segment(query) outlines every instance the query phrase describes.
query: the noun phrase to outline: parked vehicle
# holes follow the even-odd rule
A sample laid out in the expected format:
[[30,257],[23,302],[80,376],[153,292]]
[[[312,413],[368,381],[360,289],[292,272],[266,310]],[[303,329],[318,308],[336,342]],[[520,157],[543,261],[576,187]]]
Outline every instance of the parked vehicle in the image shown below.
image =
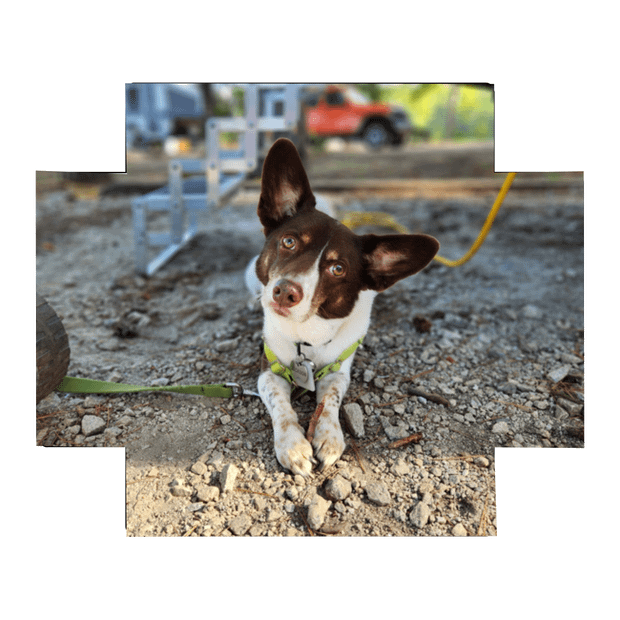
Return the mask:
[[369,101],[363,94],[353,88],[329,85],[322,92],[308,96],[306,100],[306,126],[309,137],[337,137],[364,140],[368,146],[374,149],[390,144],[399,145],[404,142],[413,129],[406,112],[402,107]]

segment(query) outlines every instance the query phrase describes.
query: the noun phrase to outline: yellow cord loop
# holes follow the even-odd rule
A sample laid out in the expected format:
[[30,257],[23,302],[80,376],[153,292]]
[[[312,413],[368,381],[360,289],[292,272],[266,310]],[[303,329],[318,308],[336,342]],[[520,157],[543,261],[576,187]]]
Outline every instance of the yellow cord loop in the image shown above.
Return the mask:
[[507,193],[517,173],[509,173],[506,178],[481,230],[476,240],[469,250],[464,256],[457,260],[453,261],[440,256],[434,256],[435,260],[449,267],[456,267],[462,265],[473,257],[483,243],[489,231]]
[[[481,230],[476,240],[469,250],[464,256],[457,260],[452,261],[441,256],[435,256],[434,259],[443,264],[450,267],[456,267],[462,265],[473,257],[483,243],[490,229],[508,191],[517,173],[509,173],[506,178]],[[341,220],[344,225],[351,229],[368,225],[382,226],[394,229],[398,232],[405,234],[409,232],[407,228],[398,222],[390,215],[385,213],[371,212],[349,212]]]
[[364,226],[380,226],[392,229],[400,233],[405,234],[410,233],[406,227],[399,223],[390,215],[386,213],[374,212],[350,212],[345,214],[341,221],[348,228],[352,229]]

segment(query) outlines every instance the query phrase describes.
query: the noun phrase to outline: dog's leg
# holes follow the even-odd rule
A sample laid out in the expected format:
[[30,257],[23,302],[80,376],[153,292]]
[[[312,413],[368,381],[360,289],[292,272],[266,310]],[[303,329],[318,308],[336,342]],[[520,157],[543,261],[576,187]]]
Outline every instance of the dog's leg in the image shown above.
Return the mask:
[[328,375],[319,381],[317,388],[317,399],[323,406],[323,410],[318,420],[312,443],[316,457],[321,463],[320,470],[324,470],[339,459],[345,448],[344,436],[339,421],[339,408],[350,382],[349,374],[350,362],[349,367],[338,372]]
[[298,422],[297,416],[290,403],[291,385],[284,379],[274,374],[269,369],[259,375],[258,386],[258,391],[271,416],[274,433],[274,444],[277,459],[282,466],[295,474],[299,474],[305,477],[310,476],[314,460],[312,446],[305,438],[303,430]]

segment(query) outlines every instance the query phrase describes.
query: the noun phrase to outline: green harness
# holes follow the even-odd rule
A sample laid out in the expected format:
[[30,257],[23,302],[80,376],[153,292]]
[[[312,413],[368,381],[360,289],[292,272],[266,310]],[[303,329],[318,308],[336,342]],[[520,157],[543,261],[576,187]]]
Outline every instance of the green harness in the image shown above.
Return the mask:
[[[323,367],[314,374],[314,380],[318,381],[330,373],[339,371],[343,362],[353,354],[363,341],[364,337],[361,337],[341,353],[335,361]],[[268,346],[265,341],[264,346],[264,351],[273,373],[283,377],[290,383],[296,385],[293,374],[292,365],[290,368],[284,365],[280,362],[275,354]]]

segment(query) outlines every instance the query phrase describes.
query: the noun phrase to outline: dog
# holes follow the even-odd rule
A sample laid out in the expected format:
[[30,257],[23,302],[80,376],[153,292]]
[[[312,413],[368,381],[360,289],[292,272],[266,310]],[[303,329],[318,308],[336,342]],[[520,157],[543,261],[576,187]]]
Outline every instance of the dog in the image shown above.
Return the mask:
[[[350,373],[356,348],[362,341],[369,327],[374,297],[400,280],[416,273],[429,264],[439,249],[439,243],[434,237],[422,234],[357,235],[335,219],[317,209],[307,175],[294,144],[286,138],[280,138],[273,144],[264,161],[257,212],[266,239],[262,251],[248,266],[245,276],[248,288],[260,300],[264,313],[263,337],[264,347],[258,384],[258,392],[272,419],[275,451],[278,462],[293,474],[309,477],[315,464],[321,472],[339,459],[345,448],[345,440],[339,421],[339,409],[350,382]],[[293,385],[316,391],[318,421],[309,442],[291,405],[291,393]]]

